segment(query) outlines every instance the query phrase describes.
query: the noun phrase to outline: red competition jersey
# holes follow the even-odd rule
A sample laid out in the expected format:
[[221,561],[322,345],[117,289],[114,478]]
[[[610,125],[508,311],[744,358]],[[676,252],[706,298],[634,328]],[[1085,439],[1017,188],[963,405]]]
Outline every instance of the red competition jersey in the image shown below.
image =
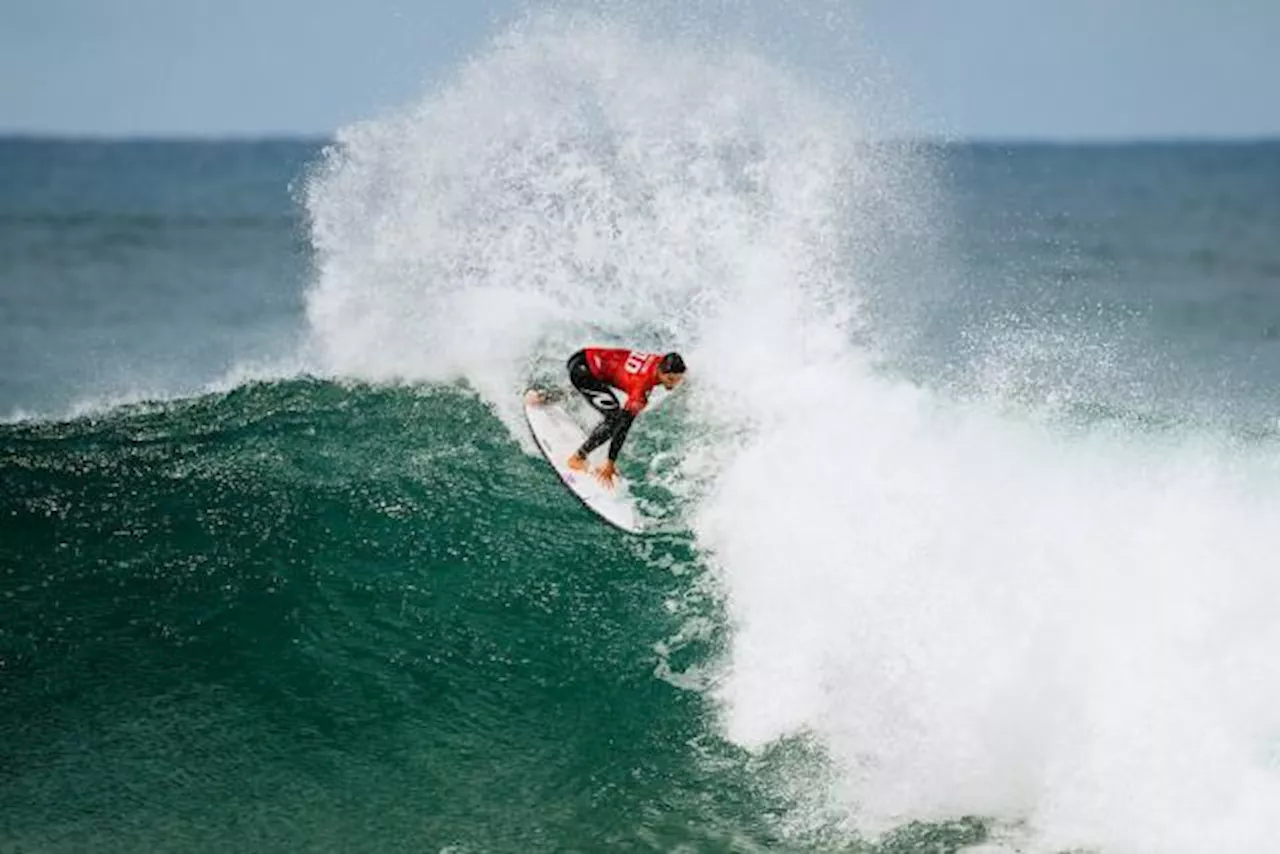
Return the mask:
[[588,367],[595,378],[625,392],[627,400],[624,408],[633,415],[638,413],[646,406],[649,393],[658,383],[657,372],[661,359],[659,355],[625,349],[587,348],[585,352]]

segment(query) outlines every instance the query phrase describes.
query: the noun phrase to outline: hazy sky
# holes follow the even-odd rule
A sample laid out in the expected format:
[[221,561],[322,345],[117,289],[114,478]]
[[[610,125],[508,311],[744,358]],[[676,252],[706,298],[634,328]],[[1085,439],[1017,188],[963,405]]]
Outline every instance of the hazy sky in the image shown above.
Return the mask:
[[[796,66],[847,68],[850,43],[872,58],[905,104],[905,130],[951,136],[1056,138],[1280,135],[1280,0],[819,0],[809,3],[764,0],[718,0],[704,5],[706,18],[731,28],[737,18],[754,18],[757,32],[785,32],[795,9],[804,6],[827,32],[789,40],[770,46]],[[212,135],[321,134],[412,100],[483,44],[518,7],[514,0],[0,0],[0,131],[116,135]]]

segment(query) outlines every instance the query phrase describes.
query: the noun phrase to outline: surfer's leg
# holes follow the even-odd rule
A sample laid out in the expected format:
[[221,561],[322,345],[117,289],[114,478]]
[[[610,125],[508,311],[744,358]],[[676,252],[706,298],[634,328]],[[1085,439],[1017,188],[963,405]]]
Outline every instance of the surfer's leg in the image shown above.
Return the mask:
[[571,383],[584,397],[590,406],[608,419],[622,408],[620,402],[609,386],[591,374],[586,362],[585,355],[580,352],[570,358],[568,365]]
[[578,456],[584,458],[597,448],[613,437],[618,428],[621,418],[621,410],[615,410],[605,415],[605,419],[595,428],[577,452]]
[[594,450],[606,442],[610,442],[608,458],[612,461],[616,460],[618,456],[623,443],[634,420],[634,416],[624,410],[619,409],[606,414],[605,420],[595,428],[578,451],[577,456],[583,459]]
[[575,455],[579,460],[585,460],[586,456],[613,436],[619,423],[622,410],[620,402],[610,387],[593,376],[587,366],[585,355],[580,352],[573,355],[568,362],[569,373],[572,384],[584,397],[590,406],[602,415],[604,420],[597,425]]

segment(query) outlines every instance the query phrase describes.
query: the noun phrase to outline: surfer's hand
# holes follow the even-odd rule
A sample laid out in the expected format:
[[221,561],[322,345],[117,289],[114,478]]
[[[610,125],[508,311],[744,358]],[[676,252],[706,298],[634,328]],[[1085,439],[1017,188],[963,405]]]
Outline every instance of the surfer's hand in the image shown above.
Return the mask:
[[607,487],[612,488],[614,485],[614,479],[616,476],[616,468],[613,460],[608,460],[596,470],[595,475],[598,481]]

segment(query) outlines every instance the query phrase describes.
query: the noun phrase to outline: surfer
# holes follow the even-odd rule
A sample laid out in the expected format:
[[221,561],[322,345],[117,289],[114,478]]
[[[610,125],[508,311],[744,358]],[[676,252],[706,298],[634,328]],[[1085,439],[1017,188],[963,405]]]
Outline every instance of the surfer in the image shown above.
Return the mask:
[[[686,368],[683,358],[676,352],[659,355],[625,349],[589,348],[574,353],[568,360],[567,366],[571,383],[604,418],[567,462],[568,467],[577,471],[587,471],[587,456],[605,442],[609,442],[608,458],[594,473],[598,480],[611,488],[616,472],[616,460],[634,419],[646,405],[649,393],[659,384],[668,390],[674,390],[683,380]],[[612,388],[621,389],[628,396],[625,405],[621,405]]]

